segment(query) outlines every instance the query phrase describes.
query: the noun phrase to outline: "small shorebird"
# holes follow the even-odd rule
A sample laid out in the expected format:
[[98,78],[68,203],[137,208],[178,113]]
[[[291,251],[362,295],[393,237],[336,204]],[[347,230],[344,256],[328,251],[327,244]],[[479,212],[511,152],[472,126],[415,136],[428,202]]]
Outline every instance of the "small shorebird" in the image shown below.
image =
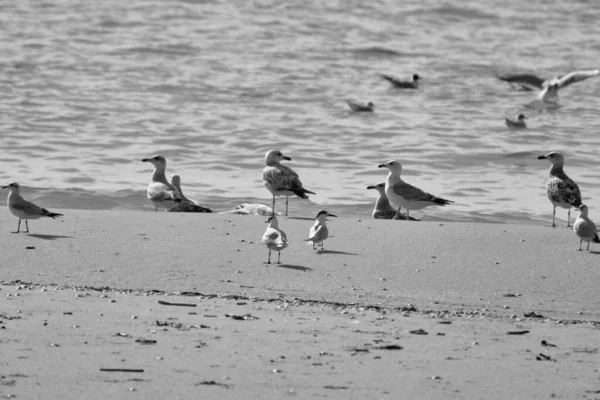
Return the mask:
[[589,247],[591,240],[595,243],[600,243],[600,239],[597,228],[593,221],[590,220],[588,216],[588,207],[583,204],[577,208],[581,211],[575,222],[573,226],[574,231],[576,235],[580,238],[580,244],[579,251],[583,251],[581,247],[583,241],[587,241],[587,249],[589,252]]
[[527,126],[525,122],[526,116],[523,114],[518,114],[517,118],[516,120],[512,120],[508,118],[505,118],[505,123],[507,127],[512,128],[527,128]]
[[23,198],[20,193],[20,185],[16,182],[12,182],[8,185],[2,187],[2,189],[9,188],[10,191],[7,200],[9,211],[19,219],[17,231],[12,233],[19,233],[21,221],[24,218],[26,227],[26,233],[29,233],[28,222],[29,219],[38,219],[42,217],[48,217],[54,219],[56,217],[63,216],[63,214],[55,213],[51,212],[32,203]]
[[266,188],[271,192],[273,197],[272,208],[273,214],[275,211],[275,196],[286,196],[286,210],[285,215],[288,216],[288,200],[289,196],[294,195],[304,199],[308,199],[307,194],[315,194],[314,192],[304,189],[297,173],[293,171],[290,167],[281,164],[281,160],[286,160],[291,161],[291,158],[283,155],[281,151],[277,150],[269,150],[265,156],[265,167],[263,170],[263,182]]
[[568,209],[568,220],[567,227],[570,227],[570,217],[571,207],[579,207],[582,203],[580,190],[577,184],[570,178],[566,175],[563,169],[564,163],[564,158],[562,154],[557,152],[551,152],[545,155],[540,155],[537,159],[546,159],[550,161],[552,165],[549,172],[549,178],[546,186],[547,192],[547,196],[553,206],[553,218],[552,227],[556,227],[555,220],[556,206]]
[[373,112],[374,110],[374,104],[371,102],[364,103],[360,103],[354,102],[350,100],[346,100],[348,105],[352,111],[357,112]]
[[399,214],[402,207],[406,208],[407,212],[407,218],[410,218],[409,213],[410,210],[419,210],[429,206],[444,206],[454,202],[446,199],[437,197],[405,182],[401,178],[402,166],[398,161],[392,160],[377,166],[380,168],[389,168],[389,173],[386,179],[385,189],[385,193],[391,204],[397,208]]
[[181,179],[179,175],[173,174],[171,177],[171,184],[176,188],[179,193],[181,197],[182,201],[174,204],[168,211],[171,212],[187,212],[206,213],[210,213],[213,211],[208,208],[201,206],[197,201],[187,198],[183,193],[181,187]]
[[337,216],[323,210],[317,214],[315,223],[310,229],[309,234],[309,238],[303,240],[313,245],[313,249],[315,249],[315,244],[321,244],[321,250],[323,250],[323,242],[329,237],[329,233],[328,228],[326,224],[326,217],[335,217]]
[[395,88],[410,89],[419,89],[419,84],[420,76],[417,74],[413,74],[412,80],[408,81],[401,80],[396,77],[389,75],[385,74],[381,74],[381,77],[391,83]]
[[[392,207],[385,193],[385,183],[378,183],[380,184],[368,186],[367,189],[375,189],[379,194],[377,199],[371,216],[375,219],[402,219],[406,220],[408,218],[403,212],[398,215],[397,210]],[[410,217],[410,220],[417,220],[416,218]]]
[[287,236],[285,232],[279,229],[277,217],[273,215],[268,218],[265,222],[270,223],[264,234],[261,241],[261,244],[265,245],[269,250],[268,260],[265,264],[271,264],[270,259],[272,249],[273,250],[278,252],[278,258],[277,263],[280,264],[280,252],[288,246]]
[[177,188],[167,181],[165,173],[167,163],[165,157],[158,155],[154,155],[153,157],[141,159],[144,162],[149,162],[154,165],[154,169],[150,184],[147,189],[147,198],[154,204],[156,212],[160,208],[168,210],[177,203],[183,201],[182,197]]

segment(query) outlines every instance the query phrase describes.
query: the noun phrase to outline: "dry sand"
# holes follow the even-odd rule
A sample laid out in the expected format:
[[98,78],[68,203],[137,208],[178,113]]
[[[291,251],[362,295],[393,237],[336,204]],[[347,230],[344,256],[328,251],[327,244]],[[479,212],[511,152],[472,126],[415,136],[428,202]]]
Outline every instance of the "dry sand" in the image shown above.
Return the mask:
[[[291,245],[281,253],[284,264],[264,266],[268,251],[257,243],[266,227],[264,217],[143,212],[62,210],[65,219],[30,221],[31,234],[13,234],[17,220],[3,211],[0,216],[0,282],[0,397],[30,399],[176,398],[269,399],[287,398],[412,399],[600,398],[600,310],[598,252],[577,252],[578,240],[570,229],[546,226],[392,221],[351,218],[330,218],[331,238],[325,242],[325,252],[317,252],[303,242],[313,219],[280,218],[281,228],[287,232]],[[196,307],[161,305],[158,300],[192,304]],[[104,368],[138,369],[144,372],[100,371]]]

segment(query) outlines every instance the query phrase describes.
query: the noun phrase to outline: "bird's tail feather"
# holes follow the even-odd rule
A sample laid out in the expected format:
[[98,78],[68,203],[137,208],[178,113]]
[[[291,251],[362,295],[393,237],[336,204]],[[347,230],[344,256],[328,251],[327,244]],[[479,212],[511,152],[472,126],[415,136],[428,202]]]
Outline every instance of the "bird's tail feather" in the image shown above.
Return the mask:
[[303,188],[301,188],[299,189],[294,191],[293,193],[299,197],[304,199],[308,199],[307,193],[310,194],[317,194],[313,192]]
[[597,233],[596,235],[595,233],[595,237],[593,238],[593,242],[598,243],[600,243],[600,238]]
[[450,204],[455,202],[445,199],[436,197],[434,200],[434,203],[440,205],[445,205]]
[[56,217],[63,216],[63,214],[51,212],[47,211],[49,210],[43,209],[42,208],[43,213],[42,215],[46,216],[53,219]]

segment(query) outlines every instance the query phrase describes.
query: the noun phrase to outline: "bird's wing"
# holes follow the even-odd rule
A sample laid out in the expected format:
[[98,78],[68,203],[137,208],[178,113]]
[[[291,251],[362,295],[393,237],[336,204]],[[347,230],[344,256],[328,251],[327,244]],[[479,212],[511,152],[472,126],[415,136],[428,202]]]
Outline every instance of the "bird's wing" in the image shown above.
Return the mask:
[[497,75],[498,79],[511,83],[518,84],[526,87],[532,89],[541,89],[543,84],[545,80],[534,75],[530,74],[507,74],[503,75]]
[[431,194],[426,192],[403,181],[399,180],[392,185],[392,189],[395,194],[402,197],[407,201],[429,201],[433,202],[436,197]]
[[294,191],[302,188],[302,184],[298,177],[298,174],[294,172],[291,168],[281,165],[277,166],[279,167],[267,166],[263,171],[263,180],[267,182],[276,190],[287,190]]
[[322,225],[319,225],[318,227],[312,236],[305,240],[309,241],[318,242],[319,242],[325,239],[325,235],[326,231]]
[[160,182],[156,182],[149,185],[147,193],[150,200],[155,201],[174,201],[177,199],[181,199],[181,196],[177,190],[169,188],[168,186]]
[[561,77],[553,79],[551,83],[558,84],[559,88],[563,88],[568,86],[574,83],[590,78],[600,74],[600,70],[586,70],[584,71],[575,71]]
[[15,209],[23,212],[28,215],[43,215],[47,214],[44,209],[20,197],[20,199],[10,206]]
[[554,178],[548,181],[548,194],[550,195],[551,199],[557,202],[562,202],[570,204],[574,206],[579,206],[581,203],[581,193],[579,188],[577,184],[571,179],[567,177],[566,179],[562,179]]
[[577,227],[577,233],[581,236],[587,238],[593,238],[597,235],[597,230],[595,224],[591,221],[589,221],[582,219],[578,221],[580,222]]
[[282,240],[283,244],[287,244],[288,242],[287,236],[285,232],[283,231],[279,231],[280,232],[281,242]]

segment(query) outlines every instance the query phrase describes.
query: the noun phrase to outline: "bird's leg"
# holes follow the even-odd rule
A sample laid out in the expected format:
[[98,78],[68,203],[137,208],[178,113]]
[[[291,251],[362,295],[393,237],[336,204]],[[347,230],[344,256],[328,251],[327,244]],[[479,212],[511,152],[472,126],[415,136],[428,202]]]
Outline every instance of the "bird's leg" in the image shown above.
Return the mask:
[[553,220],[552,227],[556,227],[555,222],[555,216],[556,210],[556,206],[554,206],[553,211]]
[[270,260],[271,253],[271,249],[269,249],[269,252],[267,264],[270,264],[271,263]]
[[159,211],[158,210],[158,206],[155,205],[155,212]]
[[278,251],[278,257],[277,264],[281,264],[280,259],[280,251]]
[[590,242],[588,242],[587,245],[587,249],[585,250],[589,251]]
[[409,211],[411,210],[407,209],[406,218],[407,221],[411,220],[409,218]]
[[14,233],[18,233],[20,232],[20,228],[21,220],[20,218],[18,222],[18,227],[16,232],[11,232]]
[[[571,208],[569,208],[568,211],[568,221],[566,226],[568,227],[572,226],[570,224],[570,216]],[[588,243],[589,245],[589,242]]]
[[285,216],[288,216],[288,204],[289,198],[290,197],[286,196],[286,207]]
[[396,213],[392,219],[402,219],[401,212],[400,214],[401,207],[398,207],[398,209]]
[[275,195],[273,195],[272,208],[272,214],[270,215],[275,216]]
[[29,233],[28,222],[27,218],[25,221],[27,222],[25,222],[26,224],[26,230],[27,228],[26,233]]
[[582,251],[581,245],[582,247],[582,241],[584,240],[580,239],[580,247],[578,251]]
[[324,246],[324,242],[325,241],[321,242],[321,250],[324,250],[323,244]]
[[313,241],[312,244],[313,250],[317,249],[315,248],[315,244]]

